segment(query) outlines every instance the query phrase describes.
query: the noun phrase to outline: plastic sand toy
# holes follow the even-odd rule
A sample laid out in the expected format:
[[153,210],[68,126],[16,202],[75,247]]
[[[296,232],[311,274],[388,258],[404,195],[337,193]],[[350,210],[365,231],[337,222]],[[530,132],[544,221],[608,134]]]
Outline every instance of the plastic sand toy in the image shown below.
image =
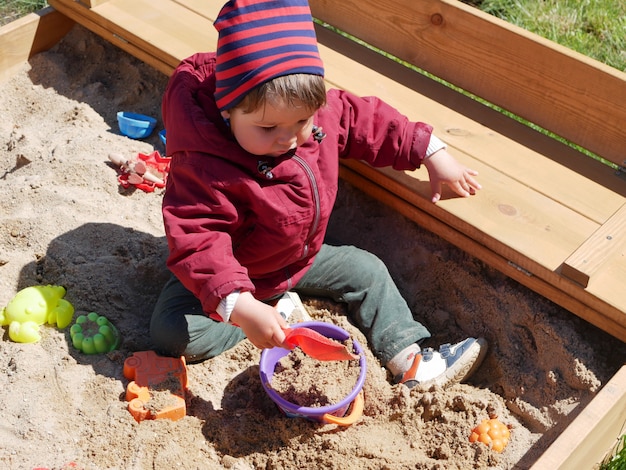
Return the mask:
[[469,438],[470,442],[481,442],[486,445],[491,447],[495,451],[499,453],[502,452],[508,443],[510,438],[510,431],[508,427],[497,419],[495,418],[483,420],[480,424],[473,429]]
[[350,360],[359,359],[359,356],[349,351],[346,346],[339,342],[325,336],[310,328],[302,327],[286,328],[282,330],[286,333],[285,342],[293,347],[299,346],[305,353],[311,357],[321,361],[344,360]]
[[39,327],[45,323],[56,324],[58,328],[65,328],[71,322],[74,312],[74,307],[64,298],[66,291],[65,287],[54,285],[45,286],[30,286],[18,292],[4,309],[0,310],[0,326],[9,325],[9,336],[12,341],[23,343],[33,343],[40,340]]
[[[312,421],[343,426],[350,426],[361,418],[364,408],[363,388],[367,372],[367,362],[363,350],[357,341],[353,339],[353,349],[355,358],[359,360],[360,373],[355,385],[350,393],[337,403],[328,406],[312,407],[301,406],[286,400],[272,388],[271,383],[277,363],[285,356],[289,354],[290,350],[277,347],[262,350],[259,371],[262,385],[267,394],[287,417],[294,418],[304,418]],[[328,323],[316,321],[298,322],[299,330],[311,330],[323,337],[324,341],[306,331],[297,332],[303,336],[298,339],[301,349],[308,355],[319,360],[346,360],[346,347],[337,341],[344,341],[350,338],[350,334],[338,326]],[[333,340],[334,344],[325,344],[329,340]],[[313,335],[313,343],[307,342]],[[310,351],[303,350],[303,345]],[[339,350],[336,345],[340,346]]]
[[142,139],[150,136],[156,125],[157,121],[155,118],[142,114],[120,111],[117,114],[119,128],[122,134],[134,139]]
[[176,358],[159,356],[153,351],[136,352],[125,360],[123,373],[125,377],[132,381],[127,385],[126,399],[129,403],[128,409],[138,423],[144,420],[165,418],[176,420],[183,418],[186,414],[185,392],[187,388],[187,371],[184,357]]
[[70,334],[73,346],[78,350],[86,354],[91,354],[106,353],[114,350],[119,346],[120,340],[120,336],[118,330],[109,321],[106,317],[98,315],[96,312],[92,312],[87,315],[80,315],[70,329]]
[[118,177],[118,181],[125,189],[134,186],[146,192],[152,192],[157,188],[164,188],[169,171],[171,159],[167,157],[162,157],[157,150],[149,154],[139,153],[134,159],[127,159],[123,156],[119,154],[109,154],[109,160],[119,167],[121,173]]

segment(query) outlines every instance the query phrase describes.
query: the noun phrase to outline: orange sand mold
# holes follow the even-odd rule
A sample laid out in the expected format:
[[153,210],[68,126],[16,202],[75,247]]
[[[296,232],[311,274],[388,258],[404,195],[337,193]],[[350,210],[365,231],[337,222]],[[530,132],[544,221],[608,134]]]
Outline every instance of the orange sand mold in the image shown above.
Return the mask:
[[127,385],[126,396],[129,411],[138,422],[148,419],[161,419],[166,418],[177,421],[186,415],[185,391],[187,387],[187,371],[184,357],[177,358],[163,357],[152,351],[136,352],[125,360],[123,372],[125,377],[132,381]]

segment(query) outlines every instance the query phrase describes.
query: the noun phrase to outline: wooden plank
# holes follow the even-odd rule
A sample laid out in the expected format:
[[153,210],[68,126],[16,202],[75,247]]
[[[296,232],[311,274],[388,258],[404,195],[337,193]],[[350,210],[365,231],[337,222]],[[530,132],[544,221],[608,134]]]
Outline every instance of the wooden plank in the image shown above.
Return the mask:
[[[314,16],[371,44],[535,123],[620,165],[624,162],[623,150],[626,146],[626,135],[622,129],[626,118],[626,74],[516,27],[455,0],[397,0],[382,3],[375,0],[310,0]],[[611,109],[611,119],[606,119],[607,109]]]
[[[327,31],[317,30],[321,45],[320,50],[326,69],[326,78],[332,86],[346,89],[358,95],[374,95],[379,96],[414,120],[430,122],[434,127],[435,132],[454,148],[469,154],[475,159],[523,185],[539,192],[600,224],[607,220],[625,201],[626,187],[608,167],[585,157],[586,162],[574,169],[534,151],[527,145],[522,145],[469,118],[461,113],[470,104],[466,101],[461,102],[457,110],[441,104],[425,95],[430,92],[422,86],[410,86],[420,82],[420,75],[371,51],[365,51],[349,41],[342,39]],[[601,180],[596,182],[585,175],[595,170],[603,173]],[[535,133],[528,133],[523,144],[530,143],[540,137]],[[500,120],[508,120],[503,115],[499,114]],[[487,178],[485,185],[490,184]]]
[[626,247],[623,243],[620,249],[613,256],[606,259],[602,267],[593,274],[585,291],[593,295],[598,299],[609,303],[619,308],[622,312],[622,322],[626,323],[626,297],[625,293],[626,275]]
[[209,49],[214,46],[216,39],[216,32],[207,20],[180,4],[170,1],[153,2],[144,0],[136,0],[129,2],[122,0],[109,0],[91,9],[71,0],[49,0],[52,6],[110,42],[164,73],[169,75],[182,59],[204,48]]
[[[563,244],[568,245],[566,249],[559,245],[560,235],[567,236],[567,231],[575,228],[564,225],[559,232],[556,224],[549,240],[541,240],[544,234],[534,220],[523,220],[528,216],[532,219],[536,217],[550,221],[550,210],[536,215],[531,212],[509,215],[507,209],[504,214],[497,215],[499,207],[491,211],[494,215],[493,226],[480,228],[475,225],[475,217],[470,224],[464,220],[463,211],[489,210],[487,206],[478,209],[474,202],[457,198],[447,201],[455,204],[454,211],[449,208],[442,208],[442,203],[434,205],[418,192],[428,192],[428,184],[425,179],[420,182],[411,182],[407,185],[403,184],[397,172],[390,170],[378,170],[356,161],[345,161],[344,165],[359,173],[362,177],[421,211],[440,221],[441,225],[432,227],[432,231],[441,236],[446,227],[451,227],[502,257],[509,263],[561,290],[566,295],[575,298],[600,314],[611,318],[611,322],[626,324],[626,298],[622,295],[624,278],[626,280],[626,257],[621,257],[611,260],[611,271],[605,266],[601,272],[602,282],[592,282],[586,291],[579,285],[560,275],[555,264],[560,256],[567,256],[568,251],[573,249],[570,239],[565,238]],[[594,319],[599,314],[576,310],[570,310],[574,313],[610,333],[615,334],[611,329],[605,329],[602,318]],[[502,243],[502,237],[508,237],[506,243]],[[501,271],[503,265],[493,266]],[[551,226],[546,228],[549,232],[553,230]],[[546,296],[545,292],[537,291],[542,295]],[[493,199],[490,194],[486,200]],[[560,299],[559,304],[565,306]],[[557,256],[549,250],[554,250]]]
[[88,8],[76,2],[69,0],[47,0],[52,7],[101,37],[116,46],[163,73],[169,75],[176,66],[162,60],[148,53],[139,45],[131,43],[115,32],[116,29],[114,25],[107,24],[100,16],[94,13]]
[[227,2],[222,2],[221,0],[217,2],[213,2],[205,0],[172,0],[181,5],[182,5],[195,13],[208,19],[212,24],[217,16],[222,5]]
[[80,0],[82,4],[83,3],[89,7],[94,7],[106,2],[110,0]]
[[152,55],[164,54],[168,62],[177,64],[180,60],[200,51],[215,49],[217,34],[212,25],[206,18],[199,15],[178,3],[170,1],[135,0],[131,2],[124,0],[110,0],[92,10],[124,31],[124,38],[134,43],[141,42],[144,49]]
[[624,366],[611,379],[557,439],[550,446],[532,466],[530,470],[542,470],[546,469],[563,470],[588,470],[596,467],[601,461],[607,452],[626,429],[626,366]]
[[70,19],[49,7],[38,12],[29,14],[4,26],[0,27],[0,82],[8,79],[31,57],[37,53],[48,49],[57,43],[71,28],[75,24]]
[[626,244],[626,203],[572,254],[564,263],[561,270],[562,274],[580,284],[584,287],[587,287],[591,276],[603,266],[609,259],[613,258],[621,252]]

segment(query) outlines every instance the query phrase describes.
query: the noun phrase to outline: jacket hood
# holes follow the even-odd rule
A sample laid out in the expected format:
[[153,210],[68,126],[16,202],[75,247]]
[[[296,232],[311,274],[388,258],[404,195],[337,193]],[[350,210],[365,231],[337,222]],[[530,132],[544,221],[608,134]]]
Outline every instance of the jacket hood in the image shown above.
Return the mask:
[[207,148],[214,149],[223,156],[243,152],[232,136],[229,128],[224,121],[218,109],[214,98],[215,86],[215,53],[199,53],[182,61],[171,77],[165,92],[162,104],[162,114],[167,134],[166,149],[167,156],[179,152],[206,152]]

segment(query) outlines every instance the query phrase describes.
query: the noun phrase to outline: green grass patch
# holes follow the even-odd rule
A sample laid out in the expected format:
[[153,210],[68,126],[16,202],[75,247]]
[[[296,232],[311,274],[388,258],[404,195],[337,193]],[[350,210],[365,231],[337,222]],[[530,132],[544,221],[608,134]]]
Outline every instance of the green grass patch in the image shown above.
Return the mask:
[[0,0],[0,26],[7,24],[27,14],[43,8],[47,6],[47,1],[43,0]]
[[464,3],[470,4],[486,12],[564,46],[600,61],[622,71],[626,71],[626,2],[617,0],[464,0]]
[[618,438],[617,442],[615,445],[601,463],[598,470],[622,470],[626,469],[626,434],[624,434]]

